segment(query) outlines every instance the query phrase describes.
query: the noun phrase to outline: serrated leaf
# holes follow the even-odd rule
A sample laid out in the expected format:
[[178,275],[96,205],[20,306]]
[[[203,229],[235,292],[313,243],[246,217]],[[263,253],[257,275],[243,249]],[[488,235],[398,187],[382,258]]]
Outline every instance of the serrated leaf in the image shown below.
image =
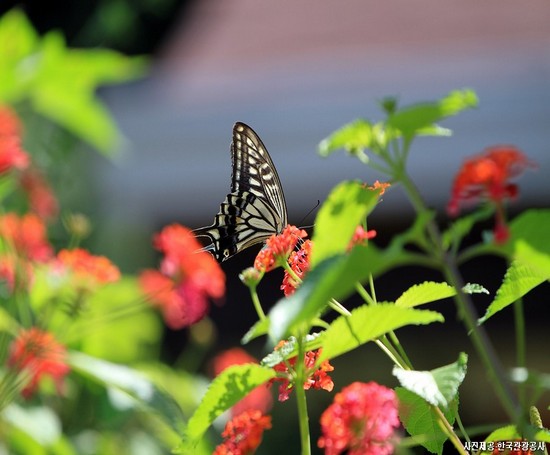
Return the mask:
[[315,221],[315,230],[313,238],[313,249],[311,263],[312,270],[319,263],[329,257],[346,251],[357,227],[374,208],[378,200],[380,191],[367,188],[364,184],[358,181],[345,181],[336,186],[331,192],[319,211]]
[[295,337],[290,337],[284,344],[267,355],[260,361],[261,365],[269,367],[273,367],[286,359],[296,350],[297,345]]
[[[399,400],[399,417],[408,433],[412,436],[425,436],[420,439],[420,444],[432,453],[438,454],[442,454],[444,444],[447,439],[447,435],[442,430],[438,423],[438,419],[431,407],[426,401],[416,394],[402,387],[397,387],[395,390]],[[458,405],[458,401],[453,401],[450,407],[442,411],[448,421],[451,425],[454,423]]]
[[548,279],[548,277],[540,274],[538,270],[514,260],[508,268],[502,283],[496,293],[495,298],[488,307],[484,316],[478,320],[478,324],[482,324],[497,313],[505,308],[537,286]]
[[550,279],[550,254],[544,253],[532,247],[523,240],[518,240],[515,245],[514,256],[516,260],[536,270],[536,273],[543,277]]
[[357,246],[350,253],[332,257],[323,261],[310,271],[296,292],[290,297],[280,300],[269,312],[270,327],[269,334],[272,345],[294,333],[298,327],[304,324],[310,327],[311,323],[326,306],[330,298],[343,299],[350,295],[354,290],[357,282],[363,282],[371,276],[377,276],[393,266],[414,262],[409,254],[396,248],[388,251],[381,252],[371,243],[368,247]]
[[380,304],[375,306],[362,306],[353,310],[350,316],[342,316],[332,322],[329,328],[321,334],[320,339],[323,349],[320,361],[324,359],[330,359],[343,354],[363,344],[373,340],[390,331],[409,325],[425,325],[434,322],[444,322],[442,314],[432,311],[398,307],[391,304]]
[[415,393],[434,406],[438,406],[447,407],[452,400],[456,398],[459,386],[463,381],[466,374],[467,364],[467,354],[461,353],[457,361],[451,364],[429,371],[411,371],[395,366],[392,373],[399,381],[402,386],[408,390]]
[[190,419],[186,431],[186,435],[188,443],[192,444],[200,439],[208,428],[214,421],[217,417],[230,408],[251,391],[258,386],[266,382],[276,375],[273,369],[263,367],[257,364],[244,364],[242,365],[235,365],[226,369],[215,378],[210,385],[198,408]]
[[395,302],[395,306],[409,307],[413,307],[438,300],[444,299],[456,295],[456,290],[451,286],[443,282],[423,282],[425,283],[418,284],[411,287],[400,296]]
[[184,415],[174,399],[169,395],[154,385],[144,374],[125,366],[112,363],[77,352],[71,351],[69,355],[69,363],[72,368],[101,384],[111,391],[115,390],[119,395],[127,398],[126,404],[133,404],[158,414],[175,432],[181,432],[184,419]]
[[386,122],[387,126],[398,130],[406,137],[411,137],[420,131],[447,117],[455,115],[464,110],[477,106],[478,102],[477,96],[474,91],[466,89],[453,91],[439,101],[426,103],[421,103],[401,109],[389,117],[388,121]]

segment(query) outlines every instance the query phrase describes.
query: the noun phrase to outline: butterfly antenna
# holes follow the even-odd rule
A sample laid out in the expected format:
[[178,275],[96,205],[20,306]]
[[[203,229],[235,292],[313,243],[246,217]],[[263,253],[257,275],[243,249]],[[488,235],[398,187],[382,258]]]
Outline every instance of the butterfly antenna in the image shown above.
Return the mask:
[[[301,220],[299,224],[301,225],[301,223],[311,215],[313,211],[314,211],[318,208],[320,204],[320,200],[318,200],[315,206],[311,209],[309,211]],[[314,224],[310,224],[312,225],[300,226],[301,229],[306,229],[314,227]]]

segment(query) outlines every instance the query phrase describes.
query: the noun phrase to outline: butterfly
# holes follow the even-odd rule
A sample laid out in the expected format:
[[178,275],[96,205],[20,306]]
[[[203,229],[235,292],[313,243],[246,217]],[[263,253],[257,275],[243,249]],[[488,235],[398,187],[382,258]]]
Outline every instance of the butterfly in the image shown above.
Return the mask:
[[232,174],[231,183],[231,191],[222,203],[212,225],[194,230],[196,237],[208,237],[211,243],[202,249],[208,251],[220,262],[255,244],[262,242],[274,234],[279,234],[287,224],[287,210],[283,191],[279,177],[272,160],[264,144],[252,128],[238,121],[233,128],[233,137],[231,145]]

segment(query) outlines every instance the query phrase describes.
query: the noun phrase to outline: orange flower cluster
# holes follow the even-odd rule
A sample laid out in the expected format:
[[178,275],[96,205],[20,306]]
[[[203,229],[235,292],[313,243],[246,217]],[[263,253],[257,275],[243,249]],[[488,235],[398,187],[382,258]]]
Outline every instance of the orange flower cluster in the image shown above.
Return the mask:
[[496,219],[494,233],[496,243],[504,243],[507,239],[509,234],[505,219],[503,204],[505,199],[514,199],[518,193],[517,185],[510,183],[510,179],[519,176],[526,169],[534,166],[521,151],[512,146],[498,146],[486,149],[483,154],[466,160],[456,176],[453,184],[451,198],[447,208],[450,215],[457,215],[461,204],[465,202],[473,202],[479,199],[488,199],[496,207]]
[[225,294],[225,277],[219,265],[210,254],[199,251],[201,246],[189,229],[177,224],[173,224],[164,228],[154,239],[154,246],[164,254],[159,271],[155,270],[145,270],[140,276],[139,280],[142,289],[152,304],[162,309],[166,324],[173,329],[180,329],[196,323],[204,317],[208,310],[208,298],[219,299]]
[[[288,259],[288,262],[291,269],[300,280],[302,280],[308,271],[310,266],[312,243],[309,239],[302,244],[300,249],[291,253]],[[280,289],[283,290],[285,296],[289,296],[293,294],[299,285],[300,283],[297,281],[285,270],[282,284]]]
[[70,369],[66,362],[66,350],[64,346],[57,342],[51,333],[45,332],[37,328],[32,328],[28,330],[22,330],[11,345],[8,365],[19,371],[27,371],[30,375],[30,380],[22,392],[24,397],[29,398],[37,388],[39,383],[43,376],[51,376],[55,382],[59,392],[61,391],[63,379]]
[[115,282],[120,279],[120,271],[109,259],[103,256],[96,256],[91,254],[86,250],[78,248],[77,249],[69,250],[64,249],[59,252],[54,263],[54,268],[58,271],[69,274],[77,287],[81,288],[92,289],[100,285]]
[[217,446],[212,455],[250,455],[255,451],[261,442],[265,430],[271,428],[271,417],[265,416],[258,410],[249,410],[235,417],[227,423],[222,435],[225,439],[223,443]]
[[281,265],[282,262],[286,261],[291,253],[295,248],[300,239],[304,239],[307,235],[306,231],[291,225],[287,225],[279,235],[273,235],[266,241],[266,245],[258,254],[255,260],[254,266],[258,271],[268,272]]

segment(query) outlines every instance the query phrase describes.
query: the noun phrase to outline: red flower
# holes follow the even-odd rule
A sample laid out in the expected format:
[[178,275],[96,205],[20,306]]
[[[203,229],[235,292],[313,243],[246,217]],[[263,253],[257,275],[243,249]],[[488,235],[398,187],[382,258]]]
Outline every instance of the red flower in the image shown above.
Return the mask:
[[55,263],[56,270],[70,274],[77,286],[88,288],[93,288],[99,285],[115,282],[120,279],[120,271],[109,259],[103,256],[95,256],[91,254],[86,250],[78,248],[71,250],[62,249],[58,254]]
[[38,386],[40,381],[43,376],[51,376],[55,382],[59,392],[61,390],[63,378],[69,371],[69,367],[66,363],[66,351],[65,347],[57,342],[52,334],[43,331],[37,328],[32,328],[28,330],[22,330],[17,337],[12,343],[10,350],[10,355],[8,361],[8,365],[20,371],[25,370],[30,374],[30,381],[26,387],[22,391],[23,396],[27,398],[31,396]]
[[280,234],[271,236],[266,242],[266,245],[258,254],[255,261],[254,266],[257,270],[267,272],[279,266],[283,262],[287,260],[291,253],[295,248],[299,240],[306,237],[307,235],[306,231],[291,225],[287,225]]
[[[310,265],[312,244],[311,240],[306,240],[298,251],[293,251],[290,255],[288,262],[292,271],[295,273],[298,278],[303,279],[309,269]],[[281,288],[284,292],[285,297],[293,294],[300,283],[298,282],[285,270]]]
[[[272,406],[272,399],[271,394],[265,385],[260,385],[253,390],[231,408],[231,413],[233,417],[246,411],[256,409],[265,414]],[[256,359],[241,348],[232,348],[219,354],[214,358],[213,363],[214,375],[217,376],[227,368],[233,365],[238,365],[250,363],[259,363]]]
[[55,217],[58,213],[59,209],[57,200],[50,186],[41,173],[35,169],[28,169],[21,174],[20,179],[20,185],[27,194],[29,201],[30,209],[42,219],[50,219]]
[[399,425],[397,399],[394,391],[390,389],[373,382],[366,383],[354,382],[335,396],[333,403],[323,413],[320,420],[321,424],[322,434],[318,442],[318,446],[325,449],[325,455],[337,455],[345,452],[350,455],[385,455],[393,453],[393,443],[394,431]]
[[44,262],[51,258],[53,254],[53,250],[46,238],[46,229],[44,224],[40,218],[33,214],[27,214],[21,217],[13,213],[9,213],[0,217],[0,234],[14,249],[20,256],[33,261]]
[[[305,352],[304,363],[306,370],[307,379],[303,386],[305,390],[314,389],[318,390],[321,389],[328,391],[332,391],[334,384],[327,372],[333,371],[334,367],[326,360],[321,363],[318,368],[314,368],[317,360],[322,351],[321,347],[319,350]],[[288,400],[291,392],[294,386],[293,381],[293,375],[289,370],[289,365],[293,370],[296,364],[297,356],[289,359],[285,362],[281,362],[273,367],[275,371],[282,376],[270,380],[270,383],[276,382],[280,382],[278,400],[281,402]],[[274,348],[277,350],[286,342],[282,341]]]
[[453,185],[451,199],[447,207],[449,214],[454,215],[458,214],[462,202],[474,202],[479,199],[488,199],[496,206],[496,213],[495,242],[504,243],[508,237],[508,230],[505,220],[503,205],[504,199],[514,199],[518,193],[517,185],[510,183],[510,179],[519,176],[526,168],[534,166],[521,151],[512,146],[499,146],[486,149],[484,154],[466,160],[456,176]]
[[225,439],[223,443],[217,446],[212,455],[248,455],[254,453],[261,442],[264,430],[271,428],[271,416],[265,416],[258,410],[249,410],[235,417],[227,423],[222,435]]
[[20,134],[21,126],[19,120],[14,111],[4,106],[0,108],[0,174],[3,174],[11,170],[12,168],[23,169],[27,167],[30,161],[29,156],[21,149],[20,142]]
[[357,245],[365,245],[367,240],[373,239],[377,234],[375,230],[365,231],[363,227],[360,224],[356,229],[353,236],[348,248],[350,250]]
[[160,271],[150,270],[144,271],[139,279],[142,290],[147,296],[152,304],[161,308],[163,312],[165,321],[170,328],[179,329],[194,324],[203,318],[208,310],[208,298],[217,299],[221,298],[225,291],[225,277],[219,265],[209,253],[199,252],[201,246],[190,230],[177,224],[173,224],[163,229],[154,239],[154,246],[165,254],[161,264]]

